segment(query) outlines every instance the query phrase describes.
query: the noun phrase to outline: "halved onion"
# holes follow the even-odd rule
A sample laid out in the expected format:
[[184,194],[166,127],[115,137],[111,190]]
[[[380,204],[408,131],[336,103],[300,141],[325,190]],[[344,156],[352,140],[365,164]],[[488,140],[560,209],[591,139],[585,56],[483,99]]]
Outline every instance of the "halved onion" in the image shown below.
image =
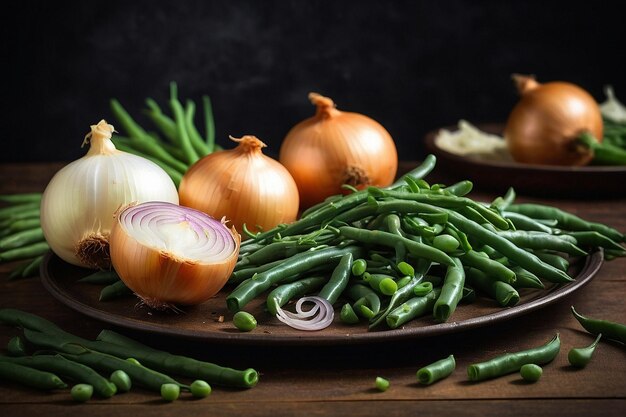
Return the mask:
[[110,237],[110,250],[112,265],[125,284],[151,308],[162,309],[173,307],[177,305],[193,305],[201,303],[212,297],[224,286],[233,270],[238,257],[241,236],[232,228],[227,227],[224,220],[219,221],[202,212],[190,208],[163,202],[148,202],[140,204],[127,206],[118,213]]
[[[333,307],[325,298],[314,296],[300,298],[296,304],[296,314],[278,307],[277,308],[277,318],[284,323],[296,329],[312,331],[321,330],[329,326],[332,322],[334,318],[334,311]],[[302,305],[306,302],[310,302],[314,303],[313,307],[308,310],[303,310]]]

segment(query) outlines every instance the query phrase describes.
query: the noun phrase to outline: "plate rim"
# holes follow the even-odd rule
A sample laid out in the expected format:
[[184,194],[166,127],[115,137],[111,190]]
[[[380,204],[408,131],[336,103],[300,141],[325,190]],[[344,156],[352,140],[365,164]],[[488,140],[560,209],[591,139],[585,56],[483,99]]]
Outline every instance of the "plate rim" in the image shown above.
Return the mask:
[[[454,131],[458,130],[458,126],[446,126],[428,131],[424,139],[426,147],[432,153],[439,154],[447,159],[471,165],[503,169],[510,169],[520,171],[526,171],[577,174],[582,173],[593,174],[626,173],[626,166],[612,165],[563,166],[551,165],[542,165],[528,164],[512,161],[503,161],[483,159],[472,157],[467,157],[450,152],[440,147],[436,143],[436,138],[440,130],[445,130]],[[474,125],[479,129],[491,133],[497,133],[502,131],[504,124],[500,123],[479,123]]]
[[341,335],[336,334],[318,337],[319,332],[306,332],[302,336],[290,335],[258,334],[247,332],[230,333],[210,332],[198,332],[197,330],[165,328],[157,324],[126,317],[99,309],[69,296],[63,292],[57,282],[50,276],[48,265],[56,255],[51,250],[45,255],[40,268],[40,274],[43,285],[52,296],[63,304],[79,313],[102,322],[132,330],[204,342],[208,341],[244,345],[271,346],[312,345],[337,345],[364,344],[425,338],[473,329],[516,318],[553,304],[586,285],[596,276],[604,261],[603,248],[598,248],[584,258],[584,263],[573,282],[561,284],[554,290],[529,302],[511,307],[502,308],[492,313],[459,321],[452,321],[425,326],[356,333],[347,332]]

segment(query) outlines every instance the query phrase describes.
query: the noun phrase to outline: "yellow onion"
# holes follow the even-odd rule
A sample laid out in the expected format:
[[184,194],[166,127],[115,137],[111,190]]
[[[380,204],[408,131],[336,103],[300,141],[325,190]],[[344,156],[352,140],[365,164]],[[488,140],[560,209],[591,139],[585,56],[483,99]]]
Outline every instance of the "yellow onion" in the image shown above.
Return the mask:
[[254,136],[247,135],[241,138],[230,138],[239,144],[236,148],[213,153],[204,157],[193,165],[183,177],[179,188],[180,204],[197,209],[217,218],[225,216],[240,232],[245,224],[248,230],[268,230],[279,224],[292,222],[296,219],[299,205],[298,191],[295,182],[287,170],[277,161],[263,154],[261,149],[267,145]]
[[142,202],[156,200],[178,203],[178,194],[174,183],[164,170],[154,163],[142,157],[117,150],[111,140],[114,127],[102,120],[96,125],[92,125],[84,143],[89,143],[90,147],[85,156],[68,164],[55,174],[44,191],[41,203],[41,226],[46,240],[54,253],[68,263],[89,268],[110,268],[108,237],[114,221],[114,214],[121,206],[134,202]]
[[603,137],[603,123],[599,106],[592,96],[582,88],[568,82],[550,82],[542,84],[527,76],[515,75],[514,80],[516,81],[521,98],[510,114],[505,127],[504,136],[510,153],[515,161],[531,164],[579,166],[588,164],[594,156],[589,149],[577,145],[577,139],[583,133],[590,133],[600,142]]
[[397,169],[397,153],[394,141],[385,128],[373,119],[358,113],[338,111],[331,99],[311,92],[308,97],[317,108],[314,116],[298,123],[287,134],[280,148],[279,160],[290,172],[298,186],[302,208],[309,207],[332,195],[341,194],[343,185],[348,184],[360,189],[369,186],[387,186],[394,180]]
[[163,202],[147,202],[140,204],[127,206],[118,213],[110,237],[110,251],[113,267],[125,284],[147,305],[156,309],[173,308],[178,305],[193,305],[201,303],[212,297],[224,286],[233,270],[238,257],[241,236],[233,228],[228,229],[224,220],[219,221],[197,210]]

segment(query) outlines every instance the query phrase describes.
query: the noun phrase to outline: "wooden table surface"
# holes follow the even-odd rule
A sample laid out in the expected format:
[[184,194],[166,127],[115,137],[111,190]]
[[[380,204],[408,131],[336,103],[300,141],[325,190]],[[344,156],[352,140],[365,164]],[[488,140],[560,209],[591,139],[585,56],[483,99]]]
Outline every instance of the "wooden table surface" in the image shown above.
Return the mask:
[[[164,403],[156,394],[139,389],[107,399],[93,399],[85,404],[72,403],[67,390],[51,393],[44,393],[0,381],[0,414],[7,416],[27,415],[64,416],[77,415],[104,416],[137,414],[194,416],[201,415],[244,416],[339,415],[374,416],[419,415],[487,415],[614,416],[626,416],[626,349],[617,343],[605,342],[599,346],[591,364],[586,369],[576,370],[568,366],[567,353],[571,347],[587,346],[594,339],[583,330],[570,313],[571,305],[588,315],[626,323],[626,258],[603,263],[599,272],[589,284],[559,302],[529,314],[492,326],[424,339],[365,345],[329,346],[272,347],[193,342],[115,329],[152,346],[237,368],[255,367],[261,374],[260,383],[252,389],[244,390],[215,387],[209,397],[201,400],[181,399],[173,403]],[[0,308],[19,308],[42,316],[55,322],[68,331],[87,338],[94,338],[102,329],[112,327],[75,312],[49,295],[38,278],[7,281],[11,264],[0,265]],[[557,332],[561,333],[562,350],[553,362],[545,366],[543,377],[535,384],[526,384],[515,374],[480,383],[468,383],[465,370],[467,365],[504,353],[542,345]],[[567,210],[589,220],[602,222],[626,232],[626,199],[577,201],[536,199],[520,196],[522,200],[544,202]],[[41,191],[61,164],[0,164],[0,193]],[[415,372],[422,366],[452,353],[457,357],[457,370],[451,377],[424,388],[416,383]],[[385,393],[372,389],[377,375],[390,379],[391,387]],[[17,330],[0,324],[0,345],[4,347]],[[489,194],[473,193],[473,198],[491,198]]]

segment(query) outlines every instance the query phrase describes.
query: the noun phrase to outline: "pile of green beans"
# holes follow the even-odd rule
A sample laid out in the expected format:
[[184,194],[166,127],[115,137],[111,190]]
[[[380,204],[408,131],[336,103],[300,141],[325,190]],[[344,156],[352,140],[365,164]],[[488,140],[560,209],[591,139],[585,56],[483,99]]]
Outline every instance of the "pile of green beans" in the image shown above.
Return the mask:
[[[86,384],[92,387],[94,393],[103,398],[109,398],[118,392],[125,392],[135,385],[150,391],[162,393],[166,385],[165,393],[172,393],[172,386],[196,396],[209,395],[211,384],[249,389],[258,383],[258,371],[251,369],[239,370],[154,349],[129,338],[108,330],[103,330],[96,340],[87,340],[66,332],[51,322],[41,317],[17,309],[0,309],[0,322],[23,329],[23,335],[12,338],[7,349],[10,356],[0,356],[0,378],[24,384],[36,388],[48,390],[66,387],[65,378],[77,384]],[[191,384],[181,383],[168,375],[175,375],[192,380]],[[28,354],[23,340],[37,351],[32,355]]]
[[603,140],[599,141],[591,135],[587,133],[583,133],[578,139],[580,144],[590,149],[593,153],[593,158],[591,163],[595,165],[626,165],[626,123],[618,122],[605,118],[603,120]]
[[[116,129],[124,135],[115,135],[112,140],[118,149],[144,157],[159,165],[171,178],[177,187],[189,166],[202,157],[222,148],[215,141],[215,129],[212,105],[208,96],[202,96],[203,138],[195,124],[196,104],[191,100],[186,100],[184,106],[180,100],[176,83],[172,82],[170,86],[170,94],[168,105],[171,111],[171,116],[164,112],[153,98],[146,98],[146,108],[143,112],[153,124],[148,128],[143,128],[115,98],[111,100],[110,105]],[[42,232],[40,221],[40,209],[41,193],[25,193],[19,194],[0,195],[0,263],[19,262],[9,275],[9,279],[37,276],[44,255],[49,249]]]
[[465,181],[449,186],[428,183],[424,178],[435,166],[436,159],[431,154],[421,165],[388,188],[372,187],[341,196],[334,196],[304,212],[299,221],[255,234],[250,233],[242,244],[237,264],[229,282],[232,286],[227,297],[227,307],[233,312],[242,311],[253,298],[264,296],[270,315],[294,298],[306,295],[317,295],[341,306],[342,318],[348,323],[367,320],[371,329],[383,323],[393,328],[430,313],[437,322],[444,322],[450,319],[458,305],[478,293],[503,307],[514,306],[520,299],[520,292],[527,288],[542,289],[547,283],[559,285],[574,280],[568,274],[570,260],[601,248],[607,258],[626,255],[623,233],[600,223],[590,222],[557,208],[538,204],[516,204],[514,189],[489,203],[475,201],[469,197],[472,183]]

